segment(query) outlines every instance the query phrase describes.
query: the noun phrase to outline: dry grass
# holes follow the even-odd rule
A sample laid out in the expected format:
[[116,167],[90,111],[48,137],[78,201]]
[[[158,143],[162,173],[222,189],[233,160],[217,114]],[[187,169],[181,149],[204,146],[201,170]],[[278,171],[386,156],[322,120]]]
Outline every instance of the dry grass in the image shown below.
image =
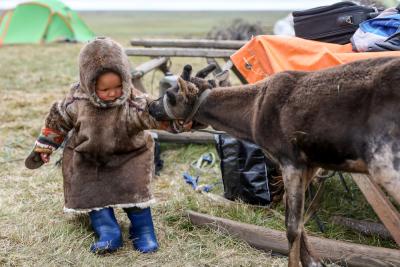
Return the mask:
[[[1,211],[0,262],[5,265],[18,266],[45,266],[62,265],[97,266],[122,266],[130,264],[137,266],[254,266],[279,266],[284,265],[285,260],[277,258],[273,259],[268,255],[251,248],[242,242],[216,232],[192,226],[185,215],[185,211],[188,207],[186,198],[190,196],[191,202],[200,203],[205,201],[179,181],[179,171],[185,168],[186,164],[177,164],[173,171],[167,170],[155,183],[155,192],[160,202],[153,208],[155,224],[161,248],[157,253],[150,255],[143,255],[133,250],[127,238],[128,220],[120,210],[117,215],[124,231],[125,247],[114,254],[102,257],[92,255],[88,250],[90,244],[94,239],[86,216],[74,217],[67,217],[61,211],[63,202],[60,170],[57,167],[50,165],[34,172],[23,170],[21,164],[14,163],[7,166],[12,167],[13,174],[1,175],[2,180],[1,193]],[[168,155],[172,153],[176,151],[168,151]]]
[[[94,239],[86,216],[72,217],[62,214],[63,200],[62,178],[60,169],[54,165],[60,154],[56,153],[48,165],[33,171],[24,168],[23,159],[29,152],[42,125],[45,114],[53,101],[62,97],[77,77],[77,67],[76,60],[81,44],[53,44],[45,46],[20,46],[0,48],[0,227],[0,265],[11,266],[123,266],[128,265],[147,266],[285,266],[288,262],[283,258],[275,257],[252,248],[243,242],[216,231],[192,226],[184,212],[189,209],[282,230],[284,229],[284,223],[280,216],[260,208],[250,207],[239,203],[228,207],[222,206],[195,192],[183,182],[182,173],[187,170],[190,162],[196,159],[204,152],[215,150],[212,146],[190,145],[186,146],[170,145],[162,145],[165,167],[159,178],[154,181],[154,192],[159,201],[153,208],[154,220],[161,248],[156,254],[144,255],[133,250],[127,238],[128,220],[121,211],[116,212],[123,229],[125,244],[124,248],[116,253],[101,257],[93,255],[87,250]],[[358,218],[370,218],[377,220],[353,183],[349,185],[357,200],[350,204],[346,201],[343,189],[333,179],[328,186],[328,194],[320,213],[322,219],[326,224],[328,231],[324,234],[318,233],[315,223],[311,222],[307,227],[317,235],[380,246],[395,247],[393,242],[383,241],[376,237],[367,238],[330,224],[329,217],[334,213],[353,215]],[[145,85],[156,93],[157,84],[160,74],[146,76]],[[218,167],[216,167],[201,179],[206,182],[212,182],[220,179]],[[175,59],[172,70],[176,73],[180,71],[187,59]],[[199,59],[189,59],[195,69],[204,66],[206,61]],[[122,34],[114,37],[126,45],[129,39]],[[135,58],[133,64],[143,62],[145,58]],[[283,207],[279,204],[277,208],[278,213],[283,214]],[[162,24],[160,30],[153,35],[162,36]],[[97,20],[92,16],[91,24]],[[215,193],[221,193],[221,189],[217,189]]]
[[[61,169],[54,164],[61,154],[56,152],[50,164],[34,171],[24,169],[23,159],[28,154],[41,127],[45,116],[52,102],[62,97],[77,78],[77,56],[82,44],[52,44],[44,46],[17,46],[0,48],[0,215],[0,265],[11,266],[122,266],[126,265],[147,266],[282,266],[286,260],[278,258],[272,259],[268,253],[261,253],[242,242],[217,232],[192,226],[184,212],[188,207],[188,196],[197,203],[203,202],[202,196],[198,195],[182,182],[181,175],[187,167],[187,161],[195,159],[210,147],[196,146],[163,148],[166,166],[160,177],[154,183],[154,191],[159,202],[153,209],[155,225],[161,248],[156,254],[144,255],[134,251],[127,238],[128,220],[121,211],[117,211],[117,216],[123,228],[125,244],[124,248],[114,254],[100,257],[91,254],[88,249],[95,238],[91,231],[87,216],[71,217],[62,213],[63,202]],[[160,74],[147,76],[145,83],[147,88],[153,88],[155,94]],[[174,72],[179,72],[184,63],[182,59],[172,67]],[[126,45],[128,40],[122,36],[113,36]],[[132,60],[134,65],[144,61],[144,57]],[[202,66],[206,63],[202,60],[194,60],[195,65]],[[185,153],[187,160],[180,160],[180,153]]]

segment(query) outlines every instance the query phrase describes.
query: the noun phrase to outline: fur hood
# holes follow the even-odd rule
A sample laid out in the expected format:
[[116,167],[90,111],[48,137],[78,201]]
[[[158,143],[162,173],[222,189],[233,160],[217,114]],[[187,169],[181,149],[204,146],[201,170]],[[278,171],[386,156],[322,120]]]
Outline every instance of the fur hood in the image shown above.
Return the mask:
[[[130,65],[129,61],[121,45],[109,38],[105,37],[98,37],[84,46],[81,50],[79,58],[80,85],[83,91],[89,98],[92,103],[96,106],[106,108],[121,105],[126,101],[130,94],[130,90],[132,86],[131,80]],[[112,71],[120,75],[122,82],[122,89],[123,93],[121,97],[111,102],[102,100],[96,95],[95,91],[96,81],[98,76],[108,70]]]

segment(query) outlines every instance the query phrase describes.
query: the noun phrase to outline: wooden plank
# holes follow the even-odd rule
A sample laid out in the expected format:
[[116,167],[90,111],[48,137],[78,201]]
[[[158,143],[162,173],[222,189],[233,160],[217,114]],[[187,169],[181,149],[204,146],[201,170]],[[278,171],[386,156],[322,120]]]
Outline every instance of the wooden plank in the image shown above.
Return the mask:
[[[324,238],[309,236],[309,240],[313,247],[316,254],[317,254],[326,261],[342,264],[346,266],[358,266],[362,267],[375,266],[400,266],[400,250],[391,249],[355,244],[347,242],[337,241]],[[231,235],[238,237],[244,240],[250,245],[261,250],[277,252],[286,255],[288,254],[288,244],[285,232],[270,229],[249,224],[241,223],[231,220],[200,213],[192,211],[188,211],[189,218],[193,224],[202,226],[206,225],[213,229],[224,229]]]
[[219,40],[197,39],[132,39],[130,43],[133,46],[156,47],[169,47],[192,48],[204,48],[225,49],[232,49],[236,50],[242,47],[248,41],[224,40]]
[[138,79],[142,77],[147,73],[155,69],[160,67],[168,62],[168,58],[166,57],[158,57],[146,62],[141,64],[134,68],[134,69],[132,72],[132,78],[134,79]]
[[152,133],[155,134],[160,142],[172,143],[183,144],[187,144],[191,143],[196,144],[204,144],[213,143],[215,142],[214,135],[209,133],[199,132],[186,132],[177,134],[173,134],[165,131],[157,130],[151,130]]
[[208,57],[215,58],[229,58],[232,54],[236,52],[235,50],[221,49],[205,49],[183,48],[126,48],[125,51],[128,56],[138,56],[161,57],[199,57],[210,58]]
[[135,88],[144,93],[146,93],[146,90],[143,84],[141,79],[132,79],[132,83]]
[[340,225],[361,233],[364,235],[377,235],[381,238],[388,239],[392,240],[393,239],[391,235],[388,231],[383,224],[379,223],[371,222],[362,220],[358,220],[341,216],[334,216],[331,218],[331,222],[337,225]]
[[352,174],[353,179],[364,195],[368,202],[372,207],[380,219],[387,229],[391,234],[396,243],[400,246],[400,214],[393,205],[387,198],[379,186],[372,180],[370,176],[362,174]]

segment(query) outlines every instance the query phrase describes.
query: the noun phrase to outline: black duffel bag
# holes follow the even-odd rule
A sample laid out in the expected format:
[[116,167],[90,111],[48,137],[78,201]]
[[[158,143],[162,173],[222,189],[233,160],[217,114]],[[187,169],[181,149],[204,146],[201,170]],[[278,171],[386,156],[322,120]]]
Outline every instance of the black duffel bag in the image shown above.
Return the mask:
[[301,11],[294,11],[293,16],[295,35],[298,37],[306,39],[339,44],[344,44],[349,43],[352,36],[357,29],[359,24],[364,21],[375,17],[382,11],[372,7],[361,6],[351,2],[340,2],[327,6],[323,6]]
[[221,168],[224,190],[224,195],[227,199],[234,200],[239,199],[247,203],[258,205],[266,205],[270,204],[273,198],[271,187],[271,182],[274,177],[279,176],[279,168],[265,156],[260,147],[252,143],[237,139],[225,134],[220,134],[216,136],[216,145],[217,151],[221,160]]

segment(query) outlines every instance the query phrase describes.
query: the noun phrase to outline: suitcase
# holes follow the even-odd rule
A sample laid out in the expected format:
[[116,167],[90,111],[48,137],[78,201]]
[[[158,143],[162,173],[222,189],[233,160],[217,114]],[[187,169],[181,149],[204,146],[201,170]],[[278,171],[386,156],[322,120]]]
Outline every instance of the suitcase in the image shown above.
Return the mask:
[[301,11],[294,11],[293,14],[295,36],[306,39],[339,44],[345,44],[349,43],[352,36],[357,29],[359,24],[364,21],[375,17],[382,11],[372,7],[361,6],[351,2],[341,2],[328,6],[323,6]]

